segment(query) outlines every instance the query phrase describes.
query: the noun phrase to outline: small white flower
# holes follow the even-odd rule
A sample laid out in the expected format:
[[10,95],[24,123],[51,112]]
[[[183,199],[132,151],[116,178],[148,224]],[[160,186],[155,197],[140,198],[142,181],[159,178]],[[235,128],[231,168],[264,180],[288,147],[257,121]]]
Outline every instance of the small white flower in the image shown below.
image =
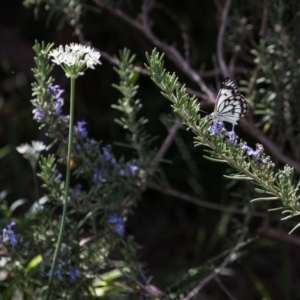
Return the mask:
[[73,43],[69,45],[66,45],[64,50],[63,46],[59,46],[58,48],[54,49],[49,53],[49,57],[52,57],[52,61],[56,64],[61,66],[65,72],[67,77],[78,77],[79,75],[83,75],[85,70],[89,68],[94,69],[96,64],[101,64],[100,60],[100,53],[92,48],[91,47]]
[[32,141],[32,146],[26,143],[26,144],[21,145],[18,147],[16,147],[16,150],[23,155],[24,158],[28,159],[33,169],[35,170],[36,164],[39,158],[40,154],[40,152],[46,149],[46,147],[42,142],[38,141]]

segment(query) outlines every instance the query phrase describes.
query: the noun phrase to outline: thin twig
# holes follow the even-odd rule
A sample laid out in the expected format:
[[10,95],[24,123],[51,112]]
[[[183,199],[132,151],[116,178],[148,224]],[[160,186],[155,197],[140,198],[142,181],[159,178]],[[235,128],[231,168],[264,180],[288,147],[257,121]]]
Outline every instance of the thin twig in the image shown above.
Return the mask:
[[259,230],[258,228],[258,233],[263,236],[274,239],[278,240],[300,247],[300,238],[296,236],[290,235],[283,231],[274,229],[272,228],[260,228]]
[[157,168],[160,162],[166,153],[174,139],[176,134],[181,127],[182,126],[182,122],[181,120],[177,120],[170,129],[168,134],[164,141],[159,150],[154,158],[150,168],[149,174],[152,175],[153,175]]
[[191,80],[195,82],[199,87],[209,98],[214,100],[214,95],[212,91],[208,87],[202,79],[200,75],[193,69],[190,66],[180,53],[173,47],[164,42],[160,40],[154,35],[150,29],[148,20],[147,15],[143,11],[142,23],[132,18],[127,15],[122,11],[118,9],[109,7],[101,0],[94,0],[95,3],[101,8],[108,11],[108,12],[124,21],[137,30],[143,33],[145,37],[153,43],[157,47],[162,50],[173,63],[188,76]]
[[203,287],[217,275],[230,263],[237,259],[238,255],[234,252],[231,253],[226,257],[222,263],[217,267],[206,277],[192,290],[191,290],[185,298],[182,299],[184,300],[189,300],[196,296]]
[[[220,68],[218,67],[213,68],[215,69],[209,70],[203,70],[199,71],[199,75],[203,78],[207,78],[211,77],[220,76],[222,73]],[[235,66],[234,70],[235,74],[249,74],[251,73],[251,69],[248,69],[244,67],[241,67]]]
[[226,0],[225,4],[222,11],[220,27],[217,40],[217,54],[218,60],[223,77],[230,75],[228,67],[225,62],[223,48],[223,40],[226,28],[228,21],[228,15],[232,0]]
[[220,274],[223,269],[230,263],[234,261],[239,257],[238,252],[237,252],[242,245],[245,245],[244,240],[245,242],[246,235],[247,229],[246,231],[246,226],[250,219],[250,215],[248,212],[245,216],[244,223],[244,228],[241,234],[240,235],[236,245],[232,250],[231,252],[218,267],[213,269],[213,270],[210,274],[200,281],[200,283],[192,290],[189,293],[183,300],[189,300],[193,297],[198,294],[201,289],[210,281],[214,278],[216,278],[218,274]]
[[179,29],[180,30],[183,43],[184,55],[185,60],[189,63],[190,63],[190,49],[189,36],[188,34],[186,25],[180,20],[183,20],[179,17],[171,10],[167,7],[161,3],[156,3],[155,2],[154,7],[160,10],[166,14],[169,18],[171,18],[174,23],[174,24],[178,25]]
[[220,287],[231,300],[236,300],[238,299],[234,297],[225,286],[222,282],[218,275],[217,274],[214,278],[216,282],[217,282]]
[[[200,199],[178,191],[170,187],[166,186],[161,186],[156,183],[152,182],[149,182],[147,186],[164,194],[178,198],[186,201],[203,207],[220,211],[230,213],[238,214],[243,215],[247,214],[247,212],[241,209],[230,207],[225,206],[220,204],[213,203],[206,201]],[[250,213],[253,214],[251,215],[258,217],[264,217],[264,213],[256,211],[254,211]]]

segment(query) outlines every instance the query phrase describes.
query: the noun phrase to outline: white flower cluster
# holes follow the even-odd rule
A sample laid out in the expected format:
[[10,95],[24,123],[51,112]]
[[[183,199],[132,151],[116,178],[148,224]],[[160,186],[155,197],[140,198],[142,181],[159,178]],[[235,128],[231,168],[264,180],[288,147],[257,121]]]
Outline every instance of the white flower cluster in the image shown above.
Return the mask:
[[46,147],[42,142],[38,141],[32,141],[32,146],[26,143],[17,147],[16,148],[17,151],[24,156],[24,158],[28,159],[33,169],[35,169],[35,167],[40,155],[40,152],[46,149]]
[[82,75],[84,71],[88,68],[94,69],[94,65],[101,64],[100,60],[100,53],[91,48],[91,47],[73,43],[65,46],[65,50],[63,46],[59,46],[58,48],[52,50],[49,54],[50,57],[52,57],[52,62],[58,65],[61,65],[65,72],[68,77]]

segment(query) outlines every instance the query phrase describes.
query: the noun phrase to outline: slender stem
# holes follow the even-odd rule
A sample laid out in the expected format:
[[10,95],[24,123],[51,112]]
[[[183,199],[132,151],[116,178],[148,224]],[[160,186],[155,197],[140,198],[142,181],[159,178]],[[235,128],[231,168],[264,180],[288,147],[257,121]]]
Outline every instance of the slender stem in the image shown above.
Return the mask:
[[65,194],[61,224],[58,239],[56,248],[50,274],[46,299],[47,300],[49,299],[51,292],[51,288],[53,280],[55,270],[62,242],[66,220],[69,190],[70,180],[70,167],[72,147],[73,133],[74,113],[75,91],[75,78],[71,77],[70,106],[69,132],[68,144],[67,161],[66,179]]
[[39,203],[39,195],[38,190],[37,179],[36,170],[34,169],[32,169],[33,173],[34,186],[35,192],[35,200],[38,201],[38,205]]

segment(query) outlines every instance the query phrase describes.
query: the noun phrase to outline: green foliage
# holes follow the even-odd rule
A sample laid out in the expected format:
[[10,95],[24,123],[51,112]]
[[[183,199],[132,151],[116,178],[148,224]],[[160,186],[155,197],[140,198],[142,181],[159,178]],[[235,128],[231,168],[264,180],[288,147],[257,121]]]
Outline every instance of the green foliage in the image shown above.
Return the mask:
[[[105,145],[88,137],[83,123],[74,126],[72,165],[72,181],[77,181],[72,186],[69,196],[66,223],[62,246],[54,273],[54,282],[51,291],[52,297],[62,299],[87,299],[116,295],[120,299],[127,299],[138,293],[147,293],[146,284],[143,268],[138,261],[137,246],[131,236],[124,237],[125,221],[133,211],[143,189],[147,171],[154,151],[150,149],[151,138],[144,129],[145,119],[137,116],[142,104],[134,99],[137,89],[130,75],[133,69],[133,58],[129,58],[129,52],[125,50],[121,55],[122,66],[116,70],[120,77],[120,85],[114,85],[125,96],[120,99],[117,108],[124,115],[119,122],[128,132],[128,140],[136,151],[136,158],[126,162],[124,158],[116,159],[110,145]],[[37,54],[35,59],[36,65],[34,72],[36,81],[33,85],[33,94],[34,116],[48,136],[54,141],[50,147],[58,149],[52,154],[42,156],[40,163],[40,174],[47,197],[37,201],[24,219],[23,235],[18,235],[17,245],[8,245],[14,235],[13,232],[5,242],[11,257],[3,264],[3,272],[8,275],[10,271],[14,273],[13,279],[9,284],[1,285],[5,299],[16,297],[16,293],[36,300],[47,291],[47,283],[59,229],[60,218],[58,213],[64,204],[65,184],[63,177],[58,171],[66,161],[66,137],[68,130],[68,116],[63,116],[56,103],[61,103],[61,92],[57,86],[53,87],[54,80],[51,78],[48,54],[52,46],[37,43],[34,48]],[[13,286],[19,287],[12,291]]]
[[[298,192],[300,183],[296,186],[293,185],[293,168],[287,166],[275,173],[274,169],[275,165],[267,155],[263,151],[262,145],[257,144],[257,155],[252,154],[251,159],[247,153],[249,149],[245,143],[236,139],[232,142],[225,138],[225,133],[214,134],[209,126],[210,121],[208,116],[202,119],[198,113],[200,108],[195,98],[188,95],[184,86],[179,88],[178,83],[178,79],[174,73],[172,74],[165,71],[163,64],[163,56],[155,48],[150,55],[146,54],[148,62],[147,67],[155,84],[161,89],[163,95],[172,102],[172,106],[175,112],[179,114],[183,119],[187,127],[192,130],[195,135],[196,145],[205,145],[213,150],[206,150],[210,155],[207,159],[217,162],[226,162],[232,167],[237,170],[237,174],[233,174],[225,177],[237,180],[248,180],[252,181],[260,187],[255,190],[263,194],[272,195],[251,200],[254,201],[267,201],[280,199],[283,205],[277,209],[281,209],[286,216],[281,219],[284,220],[300,215],[299,202],[300,196]],[[295,230],[300,224],[299,223],[291,232]]]
[[129,49],[120,50],[120,63],[119,67],[115,69],[120,79],[119,85],[113,84],[114,87],[121,93],[123,97],[119,99],[117,105],[112,105],[112,107],[122,112],[123,116],[115,120],[115,121],[130,133],[126,136],[128,142],[134,150],[135,149],[141,161],[140,162],[144,169],[148,168],[153,160],[154,152],[150,147],[153,140],[146,131],[144,125],[149,121],[144,117],[139,115],[142,105],[140,99],[135,99],[139,86],[135,84],[138,78],[138,73],[135,71],[133,63],[136,55],[131,55]]

